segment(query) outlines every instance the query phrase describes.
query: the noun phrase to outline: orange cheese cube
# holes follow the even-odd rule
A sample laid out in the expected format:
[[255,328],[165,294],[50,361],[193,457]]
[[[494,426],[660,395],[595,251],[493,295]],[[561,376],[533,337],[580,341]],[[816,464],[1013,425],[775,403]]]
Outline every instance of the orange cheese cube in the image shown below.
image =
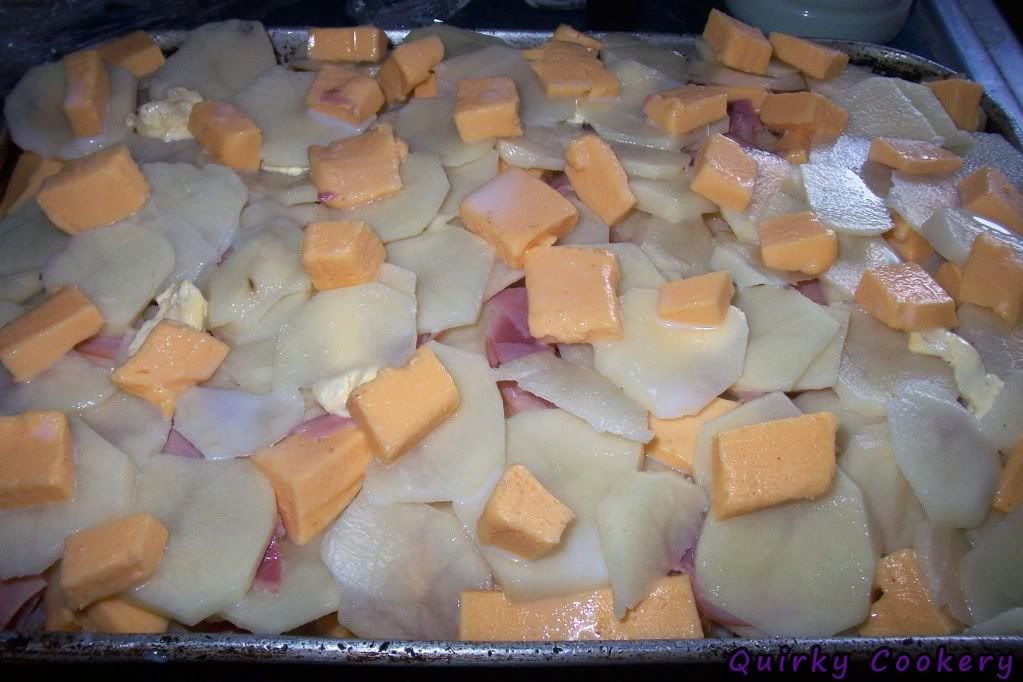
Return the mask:
[[361,284],[374,280],[377,272],[386,257],[385,248],[372,230],[363,221],[325,221],[308,224],[304,231],[302,247],[302,264],[315,289],[322,291]]
[[381,124],[357,136],[332,142],[328,147],[313,145],[309,147],[310,176],[320,195],[322,202],[333,208],[346,208],[389,196],[401,189],[400,162],[407,154],[407,145],[395,137],[389,125]]
[[904,261],[922,264],[928,261],[935,251],[926,239],[911,228],[902,239],[898,237],[897,230],[893,229],[885,238],[888,243]]
[[552,40],[579,44],[588,49],[594,51],[599,51],[601,47],[601,42],[581,32],[566,24],[560,24],[553,33]]
[[381,62],[386,54],[388,40],[384,31],[373,26],[357,26],[355,27],[323,28],[312,28],[309,33],[308,48],[308,57],[313,60],[331,62]]
[[652,415],[648,415],[648,424],[655,437],[645,445],[645,454],[667,466],[692,476],[698,437],[701,429],[706,422],[721,416],[735,409],[739,403],[721,398],[715,398],[697,414],[674,419],[659,419]]
[[103,133],[110,97],[110,88],[108,72],[97,50],[85,50],[66,55],[63,59],[65,78],[65,94],[63,104],[63,108],[74,136],[86,138],[98,136]]
[[376,80],[351,67],[335,65],[325,65],[317,73],[305,99],[306,107],[332,117],[347,121],[354,126],[358,126],[371,116],[375,115],[385,104],[384,94]]
[[688,85],[648,96],[642,109],[651,123],[673,135],[682,135],[702,126],[726,118],[727,112],[728,94],[724,88],[713,86]]
[[715,271],[666,283],[660,287],[657,308],[659,317],[669,321],[698,326],[709,327],[720,325],[724,321],[735,289],[729,271]]
[[755,112],[759,112],[769,93],[766,88],[757,86],[718,86],[723,88],[726,93],[728,103],[744,100],[748,100],[752,105]]
[[897,241],[904,241],[909,238],[911,234],[915,232],[910,224],[901,215],[896,212],[892,212],[891,216],[894,227],[889,232],[885,233],[886,237],[890,237]]
[[1023,234],[1023,196],[1000,171],[991,167],[981,167],[959,182],[959,196],[962,207],[979,215],[988,218],[1017,232]]
[[207,100],[194,104],[189,119],[188,128],[197,141],[209,155],[213,162],[241,171],[255,172],[259,170],[262,150],[262,133],[253,120],[231,104],[219,101]]
[[750,202],[758,170],[757,162],[747,155],[738,143],[720,134],[715,134],[705,141],[698,152],[694,166],[694,174],[691,186],[692,191],[723,207],[738,211],[744,210]]
[[918,331],[936,328],[953,328],[958,325],[955,302],[935,280],[917,263],[900,263],[881,266],[865,271],[855,293],[855,301],[871,316],[893,329],[907,331]]
[[323,637],[329,637],[341,639],[350,639],[354,637],[353,633],[347,628],[339,622],[339,615],[337,611],[323,616],[299,629],[304,634],[311,634]]
[[29,200],[35,197],[45,179],[59,172],[63,167],[63,162],[58,159],[46,159],[31,151],[23,151],[18,158],[0,202],[0,217],[12,212]]
[[122,365],[114,370],[111,379],[121,390],[146,400],[158,407],[168,417],[173,416],[177,397],[190,388],[209,379],[227,356],[230,347],[212,336],[181,323],[166,319],[160,321],[146,338],[139,350]]
[[766,266],[785,271],[794,271],[812,275],[816,275],[827,271],[838,257],[838,241],[835,232],[825,227],[812,212],[805,211],[798,213],[778,216],[761,222],[758,226],[761,256]]
[[74,479],[73,440],[66,416],[59,411],[31,411],[12,416],[0,416],[0,509],[10,509],[69,500],[72,496]]
[[579,217],[578,210],[562,195],[546,183],[522,169],[511,167],[487,182],[464,198],[460,205],[460,217],[466,228],[488,242],[495,248],[497,256],[506,264],[517,269],[522,267],[527,250],[538,246],[549,245],[574,229]]
[[958,300],[963,303],[970,303],[991,309],[1005,321],[1014,326],[1020,321],[1023,310],[1023,256],[1014,249],[1012,245],[984,232],[974,240],[969,256],[963,266]]
[[808,153],[812,146],[814,138],[814,128],[810,126],[800,126],[784,130],[777,144],[777,150],[789,163],[798,164],[808,163]]
[[138,211],[146,202],[150,193],[148,182],[124,145],[118,145],[66,163],[61,171],[45,180],[36,197],[37,202],[54,225],[70,234],[119,221]]
[[804,40],[794,36],[773,31],[768,38],[773,50],[774,56],[781,61],[816,79],[825,80],[834,79],[843,73],[849,61],[848,55],[840,51],[832,49],[811,41]]
[[46,618],[44,627],[46,631],[57,632],[79,632],[90,625],[83,622],[79,615],[68,607],[63,591],[60,587],[60,566],[59,561],[47,574],[47,584],[43,596],[43,605],[45,610]]
[[524,602],[512,602],[500,591],[467,590],[461,593],[459,620],[459,639],[474,641],[622,640],[643,639],[698,639],[704,636],[689,576],[681,574],[659,578],[649,596],[627,612],[622,621],[615,618],[611,588]]
[[637,202],[636,198],[629,187],[626,173],[611,147],[595,134],[587,134],[572,141],[566,151],[566,164],[565,171],[573,189],[586,206],[592,210],[606,225],[613,226],[620,222]]
[[1010,451],[1004,467],[1001,473],[998,488],[993,503],[994,509],[1006,513],[1010,513],[1023,502],[1023,441],[1019,441]]
[[760,118],[766,126],[777,129],[786,130],[806,127],[810,129],[814,140],[830,140],[839,137],[846,128],[848,117],[847,110],[835,104],[820,94],[809,92],[794,92],[792,93],[772,93],[767,96],[760,111]]
[[417,98],[432,98],[437,96],[437,79],[436,74],[431,74],[429,78],[415,87],[413,90],[413,96]]
[[76,345],[101,331],[105,323],[101,312],[74,286],[65,286],[50,296],[46,301],[0,328],[0,360],[17,383],[30,380],[51,367]]
[[155,72],[164,64],[165,58],[160,48],[145,31],[135,31],[102,45],[96,48],[103,60],[109,64],[129,70],[136,78],[142,78]]
[[980,126],[980,106],[984,88],[979,84],[972,81],[961,79],[945,79],[925,83],[932,91],[958,128],[973,132],[978,130]]
[[166,632],[169,626],[169,620],[162,616],[118,598],[110,598],[95,603],[85,610],[83,614],[83,620],[89,625],[89,629],[99,632],[118,634],[158,634]]
[[543,486],[525,466],[514,465],[507,468],[492,493],[477,524],[478,537],[481,543],[495,546],[526,559],[538,559],[551,553],[560,543],[565,529],[575,518],[574,513]]
[[759,29],[748,25],[733,18],[716,9],[711,9],[702,37],[712,49],[716,57],[723,65],[737,70],[760,75],[766,75],[772,52],[772,46]]
[[353,418],[365,432],[377,457],[384,462],[392,461],[413,447],[456,411],[460,403],[460,394],[451,376],[430,348],[421,345],[403,368],[385,368],[372,380],[356,388],[349,396],[347,406]]
[[559,246],[555,247],[539,247],[528,251],[525,260],[525,281],[527,292],[528,322],[531,335],[546,342],[567,343],[582,343],[620,339],[623,334],[622,320],[617,293],[621,270],[613,253],[603,249]]
[[948,635],[960,629],[956,621],[933,603],[929,597],[926,583],[914,550],[904,549],[884,557],[878,562],[874,583],[883,593],[880,599],[872,604],[868,618],[858,629],[858,634],[871,637],[886,636],[913,636]]
[[441,62],[444,56],[444,45],[435,35],[401,44],[393,51],[381,67],[377,75],[378,80],[388,103],[404,101],[416,86],[428,79],[434,67]]
[[[532,176],[542,180],[545,180],[555,173],[555,171],[539,168],[520,168],[524,171]],[[498,173],[502,173],[513,166],[509,165],[504,159],[498,158]]]
[[939,283],[952,298],[958,301],[962,277],[962,270],[957,264],[950,262],[944,262],[937,270],[934,275],[935,280]]
[[717,518],[730,518],[789,501],[815,498],[827,492],[831,485],[836,470],[835,439],[838,421],[831,412],[821,412],[760,423],[720,432],[715,436],[712,447],[712,509]]
[[366,468],[372,456],[365,433],[357,428],[351,427],[332,432],[318,439],[312,439],[301,433],[292,434],[272,446],[263,448],[251,455],[250,460],[270,481],[275,493],[281,519],[290,540],[302,546],[318,535],[343,511],[359,492]]
[[60,580],[68,605],[74,609],[81,609],[97,601],[114,595],[145,582],[155,573],[162,559],[169,535],[168,530],[158,519],[146,512],[108,522],[75,533],[65,539]]
[[519,115],[519,98],[515,82],[508,77],[492,77],[488,78],[458,80],[457,86],[457,99],[454,109],[454,120],[462,141],[468,143],[477,142],[495,137],[514,137],[523,135]]
[[620,84],[614,74],[607,70],[601,61],[591,56],[574,59],[563,59],[546,56],[541,61],[535,62],[529,65],[539,79],[547,97],[581,97],[588,96],[597,97],[614,96],[620,94]]
[[963,164],[963,158],[938,146],[927,142],[883,137],[874,138],[870,146],[868,159],[908,175],[941,175],[956,172]]

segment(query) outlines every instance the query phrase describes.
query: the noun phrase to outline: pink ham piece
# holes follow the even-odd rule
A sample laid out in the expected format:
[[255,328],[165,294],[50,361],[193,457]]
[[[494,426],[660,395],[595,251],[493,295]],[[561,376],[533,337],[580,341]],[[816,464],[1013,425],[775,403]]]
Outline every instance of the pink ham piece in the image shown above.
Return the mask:
[[827,305],[819,279],[815,278],[799,282],[796,286],[797,291],[815,303],[822,305]]
[[574,195],[574,191],[569,180],[567,175],[564,173],[556,173],[547,181],[550,186],[566,197]]
[[497,384],[503,401],[506,418],[524,412],[532,410],[556,408],[554,404],[523,389],[514,381],[499,381]]
[[417,336],[416,346],[417,348],[433,340],[434,336],[432,333],[424,333]]
[[[276,530],[268,545],[263,558],[256,572],[253,585],[269,591],[275,595],[279,593],[282,572],[281,557],[278,541],[279,536]],[[283,530],[279,525],[277,530]]]
[[728,105],[729,125],[728,136],[739,142],[752,146],[756,146],[755,132],[763,129],[763,125],[751,102],[747,100],[738,100]]
[[749,391],[750,392],[733,391],[735,397],[738,402],[743,403],[750,402],[765,395],[765,392]]
[[172,429],[169,433],[167,441],[162,449],[162,453],[172,455],[190,458],[203,458],[203,454],[188,440],[176,430]]
[[77,345],[76,350],[80,353],[94,357],[112,360],[116,358],[118,352],[123,342],[123,336],[109,336],[97,335]]
[[528,324],[528,307],[526,289],[521,287],[515,287],[501,291],[487,302],[482,317],[488,321],[485,332],[485,344],[488,361],[493,368],[502,364],[536,352],[552,352],[551,347],[530,336]]
[[345,417],[331,414],[325,414],[302,423],[294,429],[291,433],[300,433],[313,440],[318,440],[336,431],[354,426],[355,424],[354,420],[349,417]]
[[28,576],[4,581],[0,581],[0,629],[5,629],[13,625],[19,613],[23,613],[27,606],[43,591],[47,583],[46,579],[40,576]]

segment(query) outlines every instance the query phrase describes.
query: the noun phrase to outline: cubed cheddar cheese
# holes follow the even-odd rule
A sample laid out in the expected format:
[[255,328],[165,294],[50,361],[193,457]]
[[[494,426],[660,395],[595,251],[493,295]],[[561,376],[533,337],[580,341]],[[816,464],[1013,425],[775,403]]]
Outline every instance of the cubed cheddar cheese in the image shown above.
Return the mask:
[[650,594],[619,621],[614,615],[613,596],[610,588],[523,602],[512,602],[500,591],[468,590],[461,592],[458,639],[476,641],[624,640],[641,639],[698,639],[704,636],[689,576],[681,574],[658,578]]
[[817,93],[807,92],[795,92],[791,93],[772,93],[767,96],[760,111],[761,121],[770,128],[785,130],[807,128],[812,131],[813,140],[818,141],[833,140],[840,136],[846,127],[848,119],[847,110],[833,103],[827,98]]
[[385,104],[384,95],[377,81],[352,67],[328,64],[318,71],[304,101],[309,109],[343,120],[357,127],[379,111]]
[[407,156],[407,145],[395,137],[390,125],[380,124],[366,132],[350,138],[334,141],[327,147],[313,145],[309,147],[310,176],[319,193],[321,201],[332,208],[346,208],[389,196],[401,189],[400,162]]
[[[615,75],[609,71],[600,60],[591,55],[571,58],[561,55],[555,51],[547,50],[543,58],[529,65],[539,79],[546,95],[550,97],[598,97],[615,96],[620,94],[620,84]],[[560,44],[580,47],[571,43]]]
[[960,627],[953,618],[940,609],[930,600],[926,583],[914,550],[903,549],[882,558],[877,564],[875,584],[884,594],[872,604],[868,618],[858,629],[858,635],[872,637],[947,635],[957,631]]
[[554,247],[538,247],[527,252],[525,260],[525,283],[527,292],[528,324],[531,335],[546,342],[567,343],[585,343],[620,339],[624,333],[617,291],[620,275],[619,265],[614,255],[606,249],[558,246]]
[[715,86],[687,85],[651,95],[644,101],[643,110],[651,123],[673,135],[682,135],[705,125],[725,118],[727,114],[728,92],[723,88]]
[[943,175],[955,172],[964,165],[962,157],[931,143],[920,141],[881,137],[873,139],[869,149],[868,160],[891,168],[907,175]]
[[993,504],[994,509],[1007,514],[1011,512],[1023,503],[1023,439],[1010,450],[1003,469],[1001,473],[997,490]]
[[97,47],[98,51],[103,60],[109,64],[129,70],[136,78],[142,78],[155,72],[164,64],[165,58],[160,48],[145,31],[135,31]]
[[648,415],[648,424],[655,437],[644,446],[646,456],[674,469],[692,475],[694,468],[695,453],[699,434],[704,424],[733,410],[738,406],[737,402],[721,398],[715,398],[697,414],[674,419],[659,419],[652,415]]
[[155,404],[168,418],[174,414],[177,397],[193,386],[209,379],[227,356],[230,347],[212,336],[182,323],[166,319],[160,321],[146,338],[139,350],[122,365],[114,370],[111,379],[119,389]]
[[848,64],[849,58],[846,53],[826,47],[817,43],[779,32],[772,32],[768,39],[773,49],[774,56],[781,61],[816,79],[825,80],[833,79],[842,74]]
[[561,542],[564,531],[575,517],[573,512],[545,488],[525,466],[514,465],[507,468],[494,489],[477,524],[478,540],[483,544],[495,546],[523,558],[532,560],[541,558],[551,553]]
[[[545,180],[552,176],[556,171],[540,168],[520,168],[530,175],[541,180]],[[498,158],[498,173],[502,173],[513,166],[509,164],[503,159]]]
[[523,134],[519,114],[519,97],[515,81],[506,77],[490,77],[486,78],[459,80],[457,84],[457,98],[454,109],[454,120],[461,140],[466,143],[472,143],[496,137],[516,137]]
[[60,563],[58,562],[47,573],[47,584],[43,596],[43,604],[45,612],[45,630],[52,632],[79,632],[92,624],[83,623],[82,616],[68,607],[64,593],[60,586]]
[[903,241],[909,238],[911,233],[915,232],[909,222],[904,219],[898,212],[892,212],[891,216],[893,227],[885,236],[890,237],[897,241]]
[[146,512],[108,522],[76,532],[65,539],[61,568],[61,587],[70,608],[79,610],[97,601],[117,594],[146,581],[155,573],[162,559],[169,536],[168,530],[158,519]]
[[51,367],[76,345],[101,331],[104,324],[104,318],[98,309],[74,286],[64,286],[42,303],[0,328],[0,360],[17,383],[32,379]]
[[70,234],[119,221],[138,211],[149,199],[150,187],[142,172],[131,156],[125,145],[118,145],[66,163],[60,171],[45,180],[36,196],[36,201],[54,225]]
[[745,100],[750,102],[755,112],[759,112],[769,93],[766,88],[758,86],[722,86],[726,93],[728,103]]
[[725,319],[735,290],[730,273],[726,271],[715,271],[665,283],[660,287],[657,306],[658,316],[664,320],[702,327],[711,327],[720,325]]
[[777,143],[777,152],[790,163],[798,165],[807,163],[809,159],[808,153],[814,142],[814,128],[809,125],[805,125],[783,130],[782,134]]
[[320,291],[362,284],[373,280],[386,255],[384,246],[367,224],[361,221],[325,221],[309,223],[304,230],[302,246],[302,263],[315,288]]
[[937,282],[917,263],[900,263],[886,265],[866,270],[862,276],[855,293],[855,301],[870,315],[892,329],[906,331],[919,331],[937,328],[953,328],[958,325],[955,302]]
[[772,54],[772,46],[759,29],[739,21],[716,9],[711,9],[703,34],[703,38],[713,51],[716,57],[723,65],[737,70],[760,75],[766,75]]
[[404,101],[416,86],[428,79],[436,65],[440,63],[444,56],[444,45],[435,35],[424,38],[404,43],[395,48],[379,70],[377,77],[388,103]]
[[388,40],[384,30],[371,26],[355,26],[357,27],[313,28],[309,31],[308,50],[308,57],[313,60],[331,62],[381,62],[386,54]]
[[275,493],[281,519],[290,540],[302,546],[319,535],[343,511],[359,492],[371,454],[368,439],[363,431],[354,426],[334,431],[318,439],[312,439],[301,433],[292,434],[274,445],[259,450],[250,456],[253,463],[270,481]]
[[814,213],[807,211],[779,216],[765,220],[758,225],[761,256],[765,265],[781,270],[799,272],[810,275],[816,275],[827,271],[838,257],[838,242],[836,234],[819,221]]
[[384,462],[392,461],[412,448],[456,411],[460,403],[460,394],[451,375],[429,347],[420,346],[403,368],[384,368],[374,379],[357,387],[349,396],[347,406],[353,418],[367,435],[374,454]]
[[166,632],[169,626],[169,620],[163,616],[118,598],[108,598],[93,604],[84,611],[81,617],[89,629],[97,632],[117,634],[158,634]]
[[63,102],[63,109],[75,137],[87,138],[102,135],[110,99],[110,85],[107,70],[97,50],[84,50],[67,55],[63,59],[65,78],[65,94]]
[[429,98],[437,97],[437,79],[436,74],[431,74],[429,78],[418,85],[413,90],[413,97],[422,99]]
[[355,637],[350,630],[340,623],[338,611],[321,617],[301,628],[301,632],[329,638],[348,639]]
[[58,173],[63,167],[63,162],[58,159],[48,159],[30,151],[24,151],[18,157],[0,203],[0,217],[12,212],[28,201],[35,197],[43,183],[47,178]]
[[238,170],[252,172],[259,170],[263,143],[262,133],[253,120],[230,103],[212,100],[206,100],[193,105],[189,118],[188,128],[197,141],[209,155],[213,162]]
[[835,438],[838,421],[830,411],[754,424],[720,432],[714,438],[712,446],[712,509],[717,518],[726,519],[790,501],[816,498],[830,490],[836,467]]
[[757,162],[745,153],[738,143],[720,134],[715,134],[705,141],[697,154],[694,165],[694,174],[690,189],[722,207],[738,211],[744,211],[751,200],[758,169]]
[[962,303],[970,303],[993,310],[1002,319],[1014,326],[1019,322],[1023,313],[1023,256],[1009,243],[987,233],[983,233],[974,240],[969,256],[963,266],[958,301]]
[[934,249],[926,239],[914,230],[910,229],[900,238],[898,230],[894,229],[884,237],[893,250],[905,261],[920,264],[927,262],[934,253]]
[[594,51],[599,51],[601,48],[601,42],[581,32],[566,24],[560,24],[555,30],[552,37],[553,41],[557,41],[575,43]]
[[959,183],[959,196],[962,207],[977,214],[990,219],[1007,227],[1023,235],[1023,196],[998,169],[985,166],[973,172]]
[[934,274],[935,279],[953,299],[958,301],[962,278],[962,270],[959,265],[951,262],[944,262],[937,270]]
[[587,207],[591,209],[606,225],[613,226],[621,221],[638,201],[629,187],[626,173],[614,152],[608,144],[595,134],[586,134],[572,141],[567,148],[565,159],[565,172],[574,191]]
[[60,411],[30,411],[11,416],[0,416],[0,509],[10,509],[69,500],[72,496],[74,480],[73,441],[66,416]]
[[970,80],[952,78],[924,83],[929,87],[958,128],[973,132],[978,130],[980,126],[980,106],[984,88],[979,84]]
[[460,204],[460,217],[466,228],[491,244],[502,261],[516,270],[522,267],[526,251],[537,246],[549,245],[575,228],[579,215],[578,210],[563,195],[546,183],[522,169],[510,167],[465,197]]

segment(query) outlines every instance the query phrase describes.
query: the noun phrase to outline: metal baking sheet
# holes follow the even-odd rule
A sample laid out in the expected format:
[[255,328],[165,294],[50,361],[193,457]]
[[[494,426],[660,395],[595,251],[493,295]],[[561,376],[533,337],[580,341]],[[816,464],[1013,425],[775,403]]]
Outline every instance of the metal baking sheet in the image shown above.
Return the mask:
[[[0,632],[0,662],[97,662],[273,663],[423,666],[496,666],[646,664],[687,663],[725,665],[740,649],[750,656],[778,654],[783,650],[791,654],[825,653],[865,664],[885,649],[915,656],[936,656],[940,650],[951,656],[1023,655],[1023,637],[976,637],[972,636],[887,638],[837,637],[814,639],[723,639],[603,642],[492,643],[371,640],[203,633],[152,635],[126,635]],[[916,80],[953,75],[953,71],[939,64],[890,47],[844,41],[822,41],[849,53],[853,64],[869,67],[881,74]],[[998,102],[985,95],[982,105],[989,119],[988,130],[1003,135],[1015,146],[1023,151],[1023,129]],[[283,62],[304,56],[307,28],[269,28],[269,35]],[[641,33],[637,37],[687,56],[695,56],[695,36]],[[550,32],[489,30],[480,32],[499,37],[516,46],[532,46],[550,38]],[[183,30],[153,34],[164,49],[173,50],[187,34]],[[0,160],[9,151],[10,141],[0,129]],[[400,43],[407,31],[387,31],[393,43]]]

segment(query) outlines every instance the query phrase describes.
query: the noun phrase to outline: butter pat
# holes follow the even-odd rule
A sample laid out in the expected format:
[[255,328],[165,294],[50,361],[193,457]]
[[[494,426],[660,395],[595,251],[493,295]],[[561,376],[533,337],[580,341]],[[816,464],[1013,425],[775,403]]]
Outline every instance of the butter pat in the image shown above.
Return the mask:
[[371,455],[366,435],[359,428],[351,427],[332,432],[319,439],[311,439],[300,433],[290,435],[275,445],[258,450],[250,458],[255,466],[269,479],[274,489],[281,518],[290,540],[301,546],[319,535],[343,511],[359,492]]
[[381,67],[377,77],[388,103],[404,101],[416,86],[428,79],[434,67],[442,61],[444,56],[444,45],[435,35],[429,37],[401,44],[393,51]]
[[755,424],[721,432],[715,436],[712,447],[713,468],[712,507],[715,517],[723,519],[745,514],[788,501],[817,498],[828,491],[835,473],[835,437],[838,421],[831,412],[823,412]]
[[508,77],[491,77],[487,78],[459,80],[457,84],[457,98],[454,109],[454,120],[461,140],[466,143],[473,143],[495,137],[515,137],[523,135],[519,115],[519,98],[515,82]]
[[384,31],[373,26],[357,26],[355,27],[323,28],[310,29],[308,44],[308,57],[313,60],[332,62],[381,62],[386,54],[388,40]]
[[761,256],[765,265],[784,271],[795,271],[810,275],[817,275],[828,270],[838,257],[838,242],[836,234],[819,221],[814,213],[806,211],[798,213],[778,216],[761,222],[758,226]]
[[939,357],[945,361],[952,367],[955,380],[960,394],[973,414],[979,418],[989,411],[1003,386],[1002,380],[995,375],[986,373],[981,357],[974,347],[961,337],[947,330],[936,329],[920,332],[910,332],[908,348],[911,352]]
[[158,634],[166,632],[169,626],[169,619],[118,598],[109,598],[95,603],[86,609],[83,614],[83,619],[90,626],[90,630],[94,630],[98,632],[118,634]]
[[529,470],[521,465],[513,465],[505,471],[490,497],[477,524],[477,531],[480,543],[495,546],[526,559],[534,560],[550,554],[560,543],[565,530],[575,517],[573,512],[542,486]]
[[133,31],[120,38],[106,43],[97,48],[102,59],[109,64],[129,70],[136,78],[143,78],[157,71],[164,64],[165,59],[160,48],[145,31]]
[[796,68],[800,71],[814,78],[822,80],[831,80],[842,74],[847,66],[849,58],[847,54],[824,46],[817,43],[779,32],[772,32],[768,39],[773,49],[774,56],[779,60]]
[[143,323],[129,345],[128,354],[133,356],[141,347],[148,336],[160,321],[167,319],[187,325],[199,331],[205,331],[208,305],[200,290],[189,280],[184,280],[172,285],[156,297],[158,308],[155,315]]
[[125,145],[118,145],[66,163],[61,171],[45,180],[36,197],[37,202],[54,225],[70,234],[122,220],[142,208],[151,193],[148,183]]
[[309,147],[310,176],[321,197],[321,201],[332,208],[346,208],[389,196],[401,189],[400,162],[407,156],[407,145],[395,137],[389,125],[381,124],[368,131],[357,136],[332,142],[328,147],[313,145]]
[[619,263],[612,253],[604,249],[559,246],[534,248],[525,255],[525,281],[527,293],[529,330],[531,335],[548,343],[583,343],[621,339],[623,334],[622,320],[617,292],[620,275]]
[[1010,451],[1004,467],[1000,475],[998,487],[993,504],[994,509],[1008,514],[1018,507],[1023,501],[1023,441],[1019,441]]
[[694,166],[694,175],[691,185],[691,190],[722,207],[737,211],[744,211],[750,202],[758,170],[757,163],[743,151],[739,144],[720,134],[715,134],[705,141],[698,152]]
[[667,466],[691,476],[693,475],[696,446],[700,431],[704,424],[735,409],[740,403],[722,398],[715,398],[697,414],[674,419],[658,419],[651,414],[648,418],[649,429],[654,432],[654,438],[645,445],[645,455]]
[[16,162],[0,203],[0,217],[11,213],[28,201],[35,197],[45,179],[59,172],[63,167],[63,162],[58,159],[46,159],[31,151],[22,151]]
[[348,400],[348,409],[354,419],[368,436],[374,454],[382,461],[389,462],[408,451],[456,411],[460,402],[460,395],[452,377],[430,348],[422,345],[403,368],[383,368],[373,380],[363,384],[353,391]]
[[973,132],[977,131],[980,126],[980,106],[984,88],[979,84],[972,81],[961,79],[945,79],[924,83],[932,91],[958,128]]
[[262,132],[251,118],[229,103],[209,100],[195,104],[190,113],[188,126],[191,133],[208,154],[213,162],[238,170],[252,172],[258,171],[261,158],[262,144]]
[[566,151],[566,164],[565,171],[573,189],[582,201],[608,226],[613,226],[621,221],[638,201],[629,187],[626,173],[611,147],[595,134],[587,134],[572,141]]
[[65,501],[71,498],[74,484],[73,441],[66,415],[57,411],[31,411],[12,416],[0,416],[0,509],[11,509]]
[[880,599],[873,603],[867,621],[858,628],[858,634],[871,637],[884,636],[913,636],[948,635],[960,629],[957,623],[930,600],[926,584],[914,551],[910,549],[904,549],[884,557],[878,562],[875,579],[875,584],[883,593]]
[[668,321],[703,327],[720,326],[726,317],[735,288],[728,271],[715,271],[666,283],[660,287],[657,308],[659,317]]
[[643,110],[651,123],[672,135],[683,135],[704,125],[718,121],[727,116],[728,92],[723,88],[714,86],[687,85],[651,95],[644,101]]
[[41,304],[25,313],[0,329],[0,360],[16,382],[28,381],[53,366],[77,344],[99,333],[104,326],[104,318],[98,309],[76,287],[66,286],[57,291]]
[[166,142],[194,138],[188,125],[194,105],[204,100],[198,92],[181,87],[168,88],[164,99],[154,100],[141,105],[135,115],[131,116],[130,123],[139,135],[160,139]]
[[385,97],[377,81],[352,67],[333,65],[326,65],[317,72],[305,99],[306,106],[310,109],[347,122],[357,127],[379,111],[385,105]]
[[935,280],[920,266],[914,263],[901,263],[881,266],[865,271],[855,293],[855,302],[863,307],[866,312],[892,329],[908,331],[918,331],[937,328],[953,328],[958,325],[955,302]]
[[63,59],[65,78],[65,94],[63,104],[63,109],[75,137],[85,138],[99,136],[103,131],[110,98],[110,87],[108,73],[98,51],[94,50],[85,50],[66,55]]
[[814,140],[833,140],[840,136],[847,126],[848,114],[846,109],[834,104],[828,99],[820,94],[809,92],[795,92],[793,93],[773,93],[768,95],[760,111],[760,117],[763,123],[771,128],[786,130],[807,128],[811,131]]
[[1013,327],[1020,321],[1023,310],[1023,257],[1008,243],[988,233],[982,233],[974,241],[969,255],[963,266],[958,300],[963,303],[970,303],[991,309]]
[[309,223],[305,228],[302,245],[302,263],[315,288],[320,291],[356,285],[373,281],[379,268],[386,258],[385,248],[372,230],[363,221],[324,221]]
[[959,198],[963,208],[1001,224],[1023,235],[1023,196],[999,170],[985,166],[973,172],[959,183]]
[[953,173],[963,166],[963,158],[936,145],[921,141],[879,137],[874,139],[870,145],[868,159],[908,175],[941,175]]
[[380,368],[370,368],[353,370],[334,377],[330,377],[316,381],[311,388],[312,394],[319,405],[326,411],[335,415],[347,417],[351,416],[347,408],[347,400],[353,390],[359,386],[375,378]]
[[60,580],[68,605],[75,609],[81,609],[96,601],[112,596],[144,582],[155,573],[161,561],[169,535],[162,523],[152,515],[143,513],[109,522],[77,532],[65,539]]
[[766,75],[772,52],[772,46],[759,29],[739,21],[716,9],[711,9],[702,37],[712,49],[716,57],[723,65],[737,70],[760,75]]

